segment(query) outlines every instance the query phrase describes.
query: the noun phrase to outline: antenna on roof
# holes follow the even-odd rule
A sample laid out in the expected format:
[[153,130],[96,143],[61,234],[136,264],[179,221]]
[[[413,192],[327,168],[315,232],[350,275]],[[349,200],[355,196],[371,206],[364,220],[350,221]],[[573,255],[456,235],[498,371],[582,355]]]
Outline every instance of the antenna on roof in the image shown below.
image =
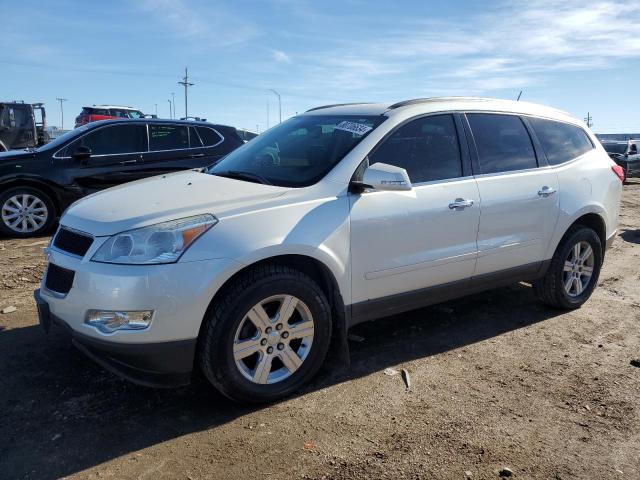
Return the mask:
[[522,90],[521,90],[518,95],[516,101],[519,101],[523,92]]

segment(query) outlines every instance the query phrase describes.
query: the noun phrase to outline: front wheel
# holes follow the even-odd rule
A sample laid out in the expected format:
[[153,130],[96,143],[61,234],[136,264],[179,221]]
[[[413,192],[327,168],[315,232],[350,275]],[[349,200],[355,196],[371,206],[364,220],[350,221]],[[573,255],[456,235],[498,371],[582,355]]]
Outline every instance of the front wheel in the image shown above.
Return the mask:
[[577,309],[589,299],[597,283],[603,259],[603,253],[601,241],[595,231],[587,227],[578,225],[569,230],[557,248],[545,276],[534,283],[535,294],[545,303],[552,306],[565,309]]
[[331,321],[329,304],[321,288],[307,275],[287,267],[275,265],[260,266],[244,274],[223,291],[210,310],[201,333],[199,356],[201,369],[209,381],[222,393],[233,400],[245,403],[256,403],[273,401],[289,395],[309,381],[322,365],[329,346],[331,335]]
[[0,194],[0,232],[16,237],[32,237],[45,233],[51,226],[55,219],[55,211],[53,203],[47,194],[37,189],[29,187],[19,187],[10,189]]

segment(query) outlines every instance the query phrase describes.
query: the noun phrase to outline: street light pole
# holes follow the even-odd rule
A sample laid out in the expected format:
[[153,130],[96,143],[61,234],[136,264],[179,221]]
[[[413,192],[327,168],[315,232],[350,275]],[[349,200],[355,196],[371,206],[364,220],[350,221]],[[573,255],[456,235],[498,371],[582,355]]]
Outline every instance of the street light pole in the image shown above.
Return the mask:
[[172,97],[172,101],[171,102],[173,110],[171,114],[171,118],[174,119],[175,119],[175,93],[173,92],[171,93]]
[[169,99],[167,100],[169,104],[170,113],[169,117],[170,119],[174,118],[172,116],[172,101]]
[[157,103],[153,104],[155,105],[155,114],[157,118],[158,115],[158,105]]
[[61,130],[64,130],[64,117],[63,106],[63,102],[67,101],[67,99],[65,98],[56,98],[56,100],[60,102],[61,114]]
[[270,89],[270,91],[274,93],[277,96],[279,104],[279,122],[280,124],[282,120],[281,109],[281,95],[274,89]]

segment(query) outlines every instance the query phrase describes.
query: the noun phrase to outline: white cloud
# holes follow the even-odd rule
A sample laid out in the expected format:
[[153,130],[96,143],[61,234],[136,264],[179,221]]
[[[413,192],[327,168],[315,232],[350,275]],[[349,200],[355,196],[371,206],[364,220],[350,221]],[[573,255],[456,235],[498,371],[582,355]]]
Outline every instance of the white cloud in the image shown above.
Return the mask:
[[480,94],[494,90],[520,88],[547,82],[552,74],[565,71],[584,71],[609,68],[628,60],[640,58],[640,35],[634,35],[640,24],[640,5],[638,1],[531,0],[526,2],[503,2],[482,14],[459,17],[448,21],[434,20],[395,19],[396,28],[372,38],[349,42],[349,50],[358,54],[345,57],[342,46],[311,53],[308,74],[311,86],[321,83],[312,81],[319,77],[346,91],[363,88],[386,90],[385,84],[392,76],[396,92],[411,81],[421,84],[413,87],[429,91],[445,89],[449,92]]
[[291,59],[284,51],[278,50],[273,50],[272,53],[272,59],[280,63],[291,63]]
[[222,5],[217,2],[209,1],[203,4],[207,6],[184,0],[143,0],[140,4],[142,9],[149,14],[151,18],[166,25],[170,30],[171,34],[181,38],[206,43],[208,47],[212,45],[221,47],[244,43],[254,38],[257,34],[257,28],[247,21],[240,11],[230,12]]

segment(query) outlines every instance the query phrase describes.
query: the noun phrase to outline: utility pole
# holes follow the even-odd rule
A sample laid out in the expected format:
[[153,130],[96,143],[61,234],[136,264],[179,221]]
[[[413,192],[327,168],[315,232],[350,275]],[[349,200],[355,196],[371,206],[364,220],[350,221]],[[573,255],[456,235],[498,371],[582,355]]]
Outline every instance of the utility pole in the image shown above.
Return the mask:
[[171,114],[171,118],[174,119],[175,119],[175,92],[173,92],[171,93],[172,97],[172,101],[171,103],[173,107],[173,110]]
[[65,98],[56,98],[56,100],[60,102],[61,114],[61,130],[64,130],[64,117],[63,106],[63,102],[67,101],[67,99]]
[[171,119],[173,118],[172,113],[172,103],[171,99],[166,100],[168,101],[169,105],[169,114],[170,112],[169,118]]
[[185,75],[182,82],[177,83],[184,86],[185,100],[185,118],[188,118],[188,87],[194,85],[194,83],[189,83],[188,80],[188,71],[186,67],[185,68]]
[[586,117],[584,119],[585,122],[590,129],[593,125],[593,118],[590,114],[590,112],[588,112]]
[[282,120],[281,111],[281,95],[274,89],[270,89],[270,91],[274,93],[278,98],[279,106],[279,122],[280,124]]

